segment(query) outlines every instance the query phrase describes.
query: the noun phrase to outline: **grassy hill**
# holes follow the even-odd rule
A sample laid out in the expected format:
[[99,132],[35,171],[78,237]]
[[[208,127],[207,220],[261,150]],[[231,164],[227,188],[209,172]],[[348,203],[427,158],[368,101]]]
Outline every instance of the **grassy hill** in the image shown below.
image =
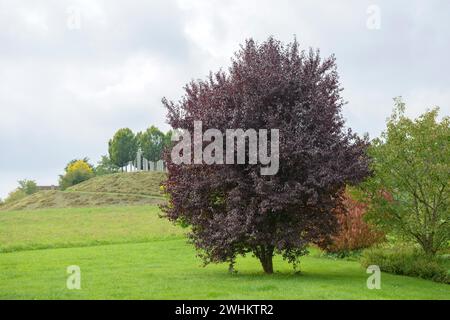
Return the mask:
[[165,179],[166,174],[162,172],[135,172],[133,173],[118,173],[96,177],[74,186],[67,189],[67,191],[76,192],[116,193],[123,194],[143,195],[154,196],[161,196],[160,187],[160,183]]
[[30,210],[52,208],[88,207],[99,206],[124,205],[133,205],[156,204],[164,201],[160,191],[160,184],[165,178],[165,173],[159,172],[138,172],[134,173],[120,173],[96,177],[72,187],[64,191],[53,190],[49,191],[41,191],[15,202],[2,206],[0,210],[4,211],[17,210]]

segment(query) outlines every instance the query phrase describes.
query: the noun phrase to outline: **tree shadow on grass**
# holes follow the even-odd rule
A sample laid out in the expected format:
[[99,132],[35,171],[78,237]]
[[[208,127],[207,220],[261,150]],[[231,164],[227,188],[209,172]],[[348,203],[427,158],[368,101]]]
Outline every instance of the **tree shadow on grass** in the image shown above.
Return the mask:
[[321,281],[334,280],[342,280],[346,279],[349,280],[364,279],[366,275],[362,272],[359,274],[354,274],[317,272],[311,272],[309,271],[297,273],[293,272],[275,272],[272,274],[266,274],[262,272],[258,272],[245,272],[233,274],[227,274],[223,276],[231,278],[234,277],[243,280],[249,280],[253,279],[264,280],[271,280],[275,279],[280,280],[286,280],[290,281],[295,280],[316,280]]

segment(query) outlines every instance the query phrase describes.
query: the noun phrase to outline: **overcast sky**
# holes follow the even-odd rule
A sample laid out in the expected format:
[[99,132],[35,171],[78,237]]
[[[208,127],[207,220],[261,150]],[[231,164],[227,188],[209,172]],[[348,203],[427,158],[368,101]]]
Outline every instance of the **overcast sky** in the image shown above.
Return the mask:
[[177,100],[181,96],[183,85],[192,79],[204,78],[210,70],[228,67],[231,57],[245,39],[251,37],[261,41],[271,35],[285,42],[291,41],[295,34],[303,48],[320,48],[323,56],[335,54],[347,104],[343,112],[348,126],[360,133],[368,132],[371,137],[379,135],[393,106],[392,98],[401,95],[407,103],[409,115],[416,116],[435,104],[441,106],[441,114],[450,115],[450,23],[449,19],[450,1],[285,1],[281,0],[191,1],[139,1],[135,0],[35,1],[0,0],[0,197],[4,198],[17,184],[18,179],[35,179],[40,185],[55,184],[66,163],[73,158],[88,157],[95,163],[107,150],[107,142],[117,129],[126,126],[137,132],[153,124],[168,131],[161,97]]

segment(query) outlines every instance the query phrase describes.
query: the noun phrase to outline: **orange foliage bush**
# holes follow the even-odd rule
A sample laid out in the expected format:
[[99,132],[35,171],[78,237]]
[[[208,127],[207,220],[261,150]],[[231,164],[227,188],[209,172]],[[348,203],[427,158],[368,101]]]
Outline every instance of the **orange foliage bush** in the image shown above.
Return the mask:
[[338,229],[336,234],[331,238],[331,242],[325,242],[317,244],[322,249],[330,253],[346,253],[370,247],[371,246],[384,240],[384,235],[381,231],[376,230],[363,219],[367,205],[352,199],[348,193],[345,193],[342,198],[341,206],[340,206],[334,210],[338,223]]

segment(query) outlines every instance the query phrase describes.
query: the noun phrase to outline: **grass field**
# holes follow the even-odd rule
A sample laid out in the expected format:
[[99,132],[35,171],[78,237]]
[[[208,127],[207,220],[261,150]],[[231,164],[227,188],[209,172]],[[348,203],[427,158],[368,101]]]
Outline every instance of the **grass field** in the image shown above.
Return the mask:
[[[335,260],[321,257],[313,249],[312,254],[301,259],[301,274],[295,274],[287,263],[276,257],[275,264],[276,274],[264,275],[257,260],[251,257],[240,258],[236,266],[238,274],[229,274],[225,264],[202,267],[201,262],[195,255],[194,249],[186,243],[183,230],[158,217],[159,209],[154,206],[122,206],[120,207],[64,209],[54,209],[31,211],[0,212],[0,277],[0,299],[218,299],[408,299],[450,299],[450,286],[409,277],[382,274],[380,290],[369,290],[366,286],[367,273],[356,261]],[[67,290],[66,285],[66,268],[70,265],[78,265],[81,269],[81,290]]]
[[174,226],[167,221],[159,218],[159,208],[155,206],[115,206],[110,207],[50,209],[29,211],[0,212],[0,253],[22,250],[30,250],[52,248],[90,246],[94,245],[133,242],[142,242],[172,238],[183,234],[184,230]]

